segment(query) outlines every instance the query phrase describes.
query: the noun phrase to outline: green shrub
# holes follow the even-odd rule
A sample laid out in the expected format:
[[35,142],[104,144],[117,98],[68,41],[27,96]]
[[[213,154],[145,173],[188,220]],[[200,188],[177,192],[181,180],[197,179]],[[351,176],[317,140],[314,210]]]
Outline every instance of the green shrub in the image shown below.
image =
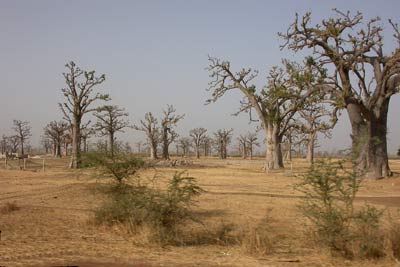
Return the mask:
[[339,253],[346,258],[352,258],[357,255],[364,258],[377,258],[385,255],[383,245],[383,236],[380,231],[380,226],[379,224],[382,213],[375,208],[366,206],[356,213],[353,204],[362,179],[357,174],[354,167],[350,172],[344,166],[344,161],[326,161],[322,160],[315,163],[306,174],[302,176],[302,181],[297,185],[297,189],[305,194],[305,197],[300,205],[300,209],[305,217],[311,221],[314,227],[314,233],[317,241],[326,245],[335,253]]
[[117,153],[112,156],[107,153],[96,152],[86,153],[84,157],[85,166],[91,167],[95,167],[98,171],[97,176],[110,177],[114,179],[117,183],[121,184],[130,177],[134,177],[141,168],[145,167],[145,162],[140,158],[138,158],[131,154],[127,153]]

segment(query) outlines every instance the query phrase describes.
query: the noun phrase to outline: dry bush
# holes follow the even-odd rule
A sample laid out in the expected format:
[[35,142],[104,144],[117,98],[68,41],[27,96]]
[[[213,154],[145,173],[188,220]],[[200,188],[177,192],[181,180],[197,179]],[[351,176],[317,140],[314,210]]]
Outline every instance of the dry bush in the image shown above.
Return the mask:
[[273,225],[273,219],[270,215],[270,209],[261,221],[254,225],[250,224],[246,228],[242,228],[238,241],[244,251],[247,253],[255,255],[267,255],[272,253],[275,245],[277,241],[277,235],[275,232],[275,228]]
[[0,209],[0,213],[2,214],[6,214],[10,213],[14,211],[20,210],[20,207],[15,203],[17,202],[8,202],[4,204]]
[[152,236],[149,238],[151,242],[162,244],[182,244],[181,230],[180,226],[184,225],[188,221],[197,221],[191,208],[195,203],[193,199],[203,191],[197,184],[194,178],[184,176],[183,173],[176,173],[169,182],[165,191],[152,185],[152,183],[141,183],[139,177],[135,185],[119,184],[110,191],[110,199],[101,206],[95,213],[95,221],[100,224],[104,224],[113,225],[117,223],[121,223],[126,225],[130,228],[131,232],[136,232],[143,227],[151,227]]

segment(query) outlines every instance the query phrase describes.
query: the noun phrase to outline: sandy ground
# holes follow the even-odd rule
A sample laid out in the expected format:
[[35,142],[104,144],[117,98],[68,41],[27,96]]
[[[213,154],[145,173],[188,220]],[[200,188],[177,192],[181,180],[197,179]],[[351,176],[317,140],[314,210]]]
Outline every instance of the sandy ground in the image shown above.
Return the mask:
[[[161,247],[141,243],[140,237],[126,235],[124,231],[118,227],[109,228],[97,226],[90,222],[93,217],[93,211],[105,197],[97,188],[106,181],[96,179],[90,171],[72,171],[65,168],[66,160],[52,161],[46,167],[46,171],[42,173],[40,163],[25,171],[0,169],[0,207],[9,202],[15,202],[21,209],[0,216],[1,239],[0,244],[0,266],[30,266],[34,267],[57,266],[103,267],[192,266],[376,266],[400,266],[390,257],[378,262],[370,261],[348,261],[338,258],[333,258],[327,250],[316,246],[310,241],[306,231],[305,221],[296,207],[302,196],[292,187],[299,180],[295,175],[305,170],[305,162],[299,159],[294,162],[293,171],[288,170],[263,173],[261,169],[263,164],[263,160],[225,160],[208,159],[194,162],[193,166],[178,169],[168,168],[160,168],[156,173],[161,177],[171,177],[175,171],[186,170],[189,175],[195,177],[206,191],[199,199],[197,210],[202,217],[206,226],[210,228],[222,223],[231,223],[241,226],[255,223],[262,219],[267,212],[272,219],[271,230],[277,239],[273,254],[262,256],[250,255],[237,246],[202,245],[179,247]],[[400,178],[395,177],[378,181],[364,181],[360,190],[357,204],[369,203],[383,209],[395,219],[399,219],[400,197]],[[400,161],[391,161],[393,171],[400,172]],[[154,175],[154,170],[142,172],[143,177]]]

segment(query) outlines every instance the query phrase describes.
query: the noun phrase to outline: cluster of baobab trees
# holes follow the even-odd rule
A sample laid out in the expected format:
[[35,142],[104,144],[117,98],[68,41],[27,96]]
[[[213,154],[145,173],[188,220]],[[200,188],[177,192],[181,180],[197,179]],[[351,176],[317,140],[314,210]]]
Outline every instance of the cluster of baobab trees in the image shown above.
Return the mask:
[[334,16],[317,23],[311,22],[311,13],[307,13],[301,17],[296,14],[294,21],[285,33],[278,33],[282,41],[281,49],[286,49],[296,52],[309,50],[309,55],[300,63],[283,60],[282,66],[273,67],[268,74],[266,85],[262,88],[256,88],[253,81],[259,73],[251,69],[242,69],[236,72],[231,67],[230,62],[210,57],[208,70],[212,79],[208,88],[213,94],[208,102],[214,102],[231,90],[240,90],[244,97],[239,112],[249,112],[251,120],[259,121],[267,136],[266,143],[267,150],[266,167],[272,169],[283,168],[281,144],[286,140],[290,142],[292,138],[299,138],[302,134],[308,139],[309,153],[312,153],[316,133],[320,131],[329,135],[329,130],[336,124],[338,112],[346,110],[351,124],[352,154],[357,169],[373,178],[385,177],[391,175],[388,161],[387,144],[387,119],[390,100],[393,95],[399,92],[400,82],[400,31],[398,25],[389,20],[388,25],[392,30],[397,45],[393,51],[385,51],[383,33],[384,29],[379,17],[365,20],[360,12],[355,14],[347,13],[334,9]]
[[[387,145],[387,120],[390,98],[400,90],[400,31],[398,25],[389,20],[388,25],[392,30],[397,45],[393,51],[385,51],[383,33],[384,29],[379,17],[365,21],[361,13],[352,14],[334,10],[334,16],[315,24],[311,20],[311,13],[306,13],[301,17],[296,14],[294,21],[285,33],[278,33],[282,41],[281,49],[287,49],[295,52],[302,51],[310,53],[300,63],[282,59],[282,65],[273,67],[268,74],[265,86],[258,88],[253,83],[259,71],[244,68],[234,72],[230,62],[209,56],[209,71],[211,80],[207,89],[212,93],[208,103],[215,102],[229,91],[238,90],[244,95],[238,112],[248,112],[251,121],[258,121],[265,134],[266,158],[266,169],[283,168],[283,145],[290,155],[292,145],[303,143],[307,145],[307,157],[312,164],[317,133],[328,135],[336,123],[340,112],[346,111],[351,124],[352,154],[357,169],[373,178],[391,176],[388,160]],[[65,101],[59,104],[64,116],[64,121],[49,123],[45,128],[45,134],[51,142],[54,151],[60,151],[61,144],[71,145],[72,155],[71,168],[79,168],[81,161],[81,152],[87,149],[86,139],[93,134],[108,136],[109,151],[113,153],[115,141],[115,133],[129,127],[145,133],[150,151],[150,158],[158,159],[157,150],[161,145],[161,158],[169,160],[169,147],[173,142],[186,154],[191,144],[196,156],[200,157],[200,147],[206,155],[213,143],[221,158],[226,158],[228,145],[232,137],[232,130],[221,130],[214,134],[213,142],[206,134],[206,130],[202,128],[193,129],[188,136],[179,138],[175,130],[177,123],[185,117],[178,114],[173,106],[168,105],[159,121],[150,111],[137,125],[131,125],[126,118],[127,114],[123,109],[112,105],[97,105],[101,102],[110,100],[109,95],[94,91],[97,86],[105,81],[105,75],[96,76],[95,71],[82,71],[73,61],[66,65],[67,71],[64,75],[66,87],[62,89]],[[238,137],[243,157],[252,157],[253,148],[258,143],[255,135]],[[98,120],[91,128],[84,118],[87,113],[93,113]],[[23,146],[29,135],[17,134],[22,154]]]

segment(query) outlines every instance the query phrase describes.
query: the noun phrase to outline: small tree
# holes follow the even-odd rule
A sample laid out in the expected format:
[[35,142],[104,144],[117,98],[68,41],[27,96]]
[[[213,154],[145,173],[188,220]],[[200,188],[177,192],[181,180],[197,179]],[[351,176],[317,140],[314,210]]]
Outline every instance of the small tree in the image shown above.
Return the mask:
[[189,134],[192,140],[192,143],[195,150],[195,155],[197,159],[200,158],[200,148],[203,143],[206,136],[207,129],[203,128],[195,128],[191,130],[190,130]]
[[19,139],[20,149],[22,157],[24,154],[24,145],[31,135],[31,128],[28,121],[14,120],[13,121],[14,126],[13,129],[16,133],[16,135]]
[[94,93],[94,89],[99,85],[105,81],[105,75],[103,74],[97,78],[95,75],[95,71],[84,71],[77,67],[75,63],[71,61],[64,66],[68,69],[68,73],[63,73],[67,87],[61,89],[63,94],[67,101],[59,104],[66,120],[69,121],[72,127],[72,155],[70,167],[73,168],[80,168],[81,162],[81,124],[85,114],[95,111],[97,109],[92,107],[94,102],[99,100],[106,101],[110,99],[108,94]]
[[178,135],[173,129],[173,128],[180,120],[184,118],[185,114],[179,115],[175,114],[176,110],[172,105],[167,105],[167,109],[163,111],[163,118],[161,121],[161,128],[162,150],[162,155],[164,160],[168,160],[169,158],[169,145],[175,141],[177,139]]
[[98,132],[100,136],[109,136],[109,151],[112,158],[114,154],[115,133],[120,132],[124,132],[124,128],[130,127],[129,122],[124,118],[129,115],[125,111],[117,106],[113,105],[109,105],[98,108],[95,114],[93,115],[97,118],[97,122],[94,127]]
[[145,119],[140,121],[140,125],[134,125],[133,127],[135,130],[142,131],[146,134],[148,146],[149,146],[150,154],[150,159],[154,160],[158,158],[157,153],[157,147],[159,143],[160,137],[160,130],[157,124],[159,124],[158,123],[157,119],[153,116],[151,112],[145,114]]

